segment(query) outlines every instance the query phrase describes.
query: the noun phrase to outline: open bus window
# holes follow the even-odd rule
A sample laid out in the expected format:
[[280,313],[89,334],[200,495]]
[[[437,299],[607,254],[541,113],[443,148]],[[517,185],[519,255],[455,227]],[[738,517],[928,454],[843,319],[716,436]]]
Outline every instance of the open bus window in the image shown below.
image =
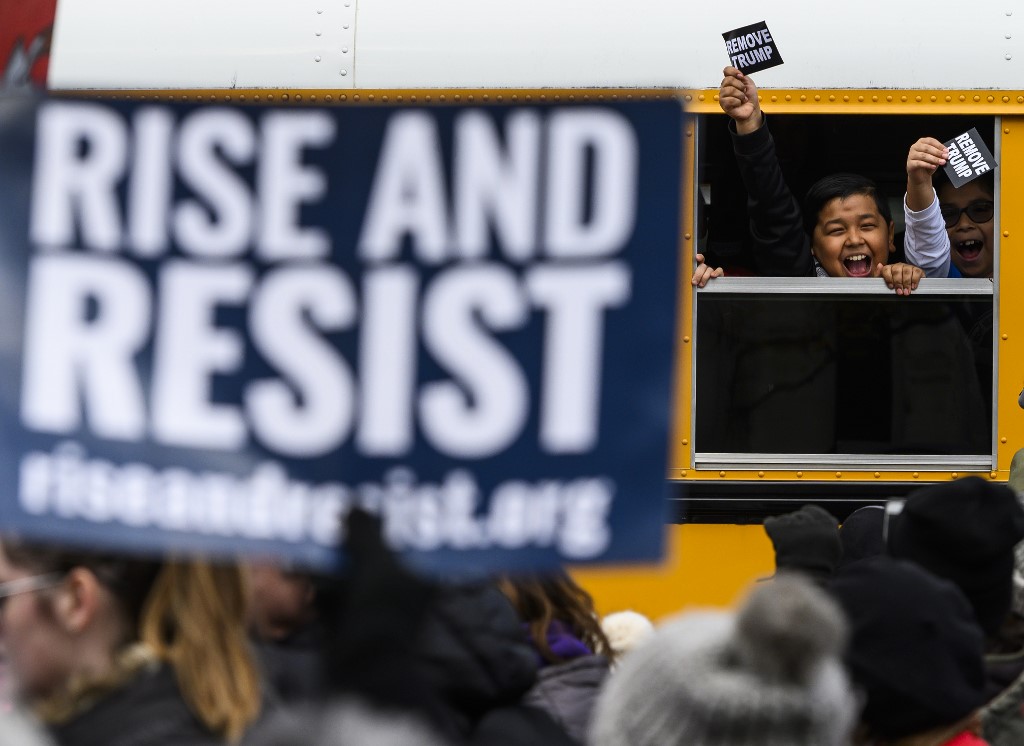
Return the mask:
[[[694,317],[693,465],[697,468],[753,466],[803,467],[845,465],[869,468],[991,468],[993,448],[993,282],[988,279],[926,279],[910,298],[895,295],[879,280],[824,278],[757,278],[753,270],[744,187],[735,163],[724,115],[704,118],[699,129],[697,211],[699,246],[713,265],[726,267],[725,281],[715,280],[696,294]],[[784,175],[799,204],[808,187],[822,175],[849,170],[871,177],[888,198],[896,228],[897,261],[902,261],[903,208],[907,150],[920,136],[931,135],[943,141],[976,126],[992,147],[997,123],[993,117],[777,116],[770,120]]]
[[[820,178],[840,172],[852,172],[871,178],[887,198],[895,225],[897,250],[891,261],[903,261],[903,198],[907,184],[906,163],[909,147],[921,137],[930,136],[944,141],[976,127],[991,148],[995,150],[994,133],[998,131],[994,117],[845,115],[841,116],[807,115],[769,115],[768,119],[783,175],[798,204],[802,204],[809,187]],[[727,126],[728,118],[724,115],[702,117],[699,124],[697,212],[699,247],[710,265],[724,268],[727,276],[756,275],[750,236],[746,192],[737,167]],[[946,178],[937,173],[933,180],[937,188]]]

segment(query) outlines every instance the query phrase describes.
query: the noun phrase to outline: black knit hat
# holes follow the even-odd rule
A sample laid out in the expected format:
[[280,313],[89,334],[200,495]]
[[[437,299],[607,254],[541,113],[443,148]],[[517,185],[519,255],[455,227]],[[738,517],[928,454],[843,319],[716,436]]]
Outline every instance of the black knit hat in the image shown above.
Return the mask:
[[842,524],[839,531],[842,548],[841,566],[869,557],[883,554],[885,550],[883,531],[885,512],[884,507],[871,505],[861,508],[851,514]]
[[808,504],[794,512],[764,519],[764,527],[775,549],[777,571],[794,570],[804,572],[820,582],[827,578],[832,573],[839,561],[842,553],[837,519],[824,509],[816,505]]
[[1012,490],[977,477],[971,477],[925,488],[910,495],[901,513],[890,522],[887,545],[893,556],[913,561],[937,576],[950,580],[961,589],[973,607],[978,622],[987,635],[995,635],[1011,608],[1014,546],[1024,538],[1024,511]]
[[985,702],[985,672],[983,658],[983,635],[963,594],[953,584],[933,576],[914,564],[879,555],[841,567],[826,586],[847,613],[852,633],[846,660],[852,677],[867,695],[862,720],[877,738],[901,738],[960,721]]

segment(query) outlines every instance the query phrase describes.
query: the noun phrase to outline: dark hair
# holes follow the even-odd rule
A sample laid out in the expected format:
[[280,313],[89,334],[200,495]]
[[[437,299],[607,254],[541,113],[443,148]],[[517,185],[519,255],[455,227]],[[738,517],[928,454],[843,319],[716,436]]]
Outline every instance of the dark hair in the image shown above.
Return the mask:
[[498,584],[503,593],[508,597],[521,620],[528,625],[531,638],[542,658],[551,663],[563,662],[561,658],[551,650],[548,640],[548,631],[553,621],[563,622],[593,652],[602,654],[610,658],[615,654],[598,620],[591,596],[564,572],[545,575],[520,575],[501,578]]
[[834,199],[844,199],[858,194],[873,197],[878,210],[888,225],[892,224],[891,213],[887,199],[880,191],[874,181],[861,175],[846,173],[836,173],[820,179],[811,186],[805,197],[803,205],[803,217],[805,230],[808,235],[812,235],[817,224],[821,210]]

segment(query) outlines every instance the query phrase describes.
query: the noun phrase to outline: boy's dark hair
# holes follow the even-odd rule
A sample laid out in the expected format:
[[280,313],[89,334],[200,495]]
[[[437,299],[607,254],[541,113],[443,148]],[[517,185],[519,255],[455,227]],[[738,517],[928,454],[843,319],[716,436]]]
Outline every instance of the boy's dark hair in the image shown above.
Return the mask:
[[873,198],[880,213],[888,225],[892,223],[891,213],[887,199],[872,180],[860,175],[848,173],[838,173],[824,177],[813,184],[808,191],[804,200],[802,213],[806,234],[812,235],[823,207],[835,198],[844,199],[854,195],[865,195]]

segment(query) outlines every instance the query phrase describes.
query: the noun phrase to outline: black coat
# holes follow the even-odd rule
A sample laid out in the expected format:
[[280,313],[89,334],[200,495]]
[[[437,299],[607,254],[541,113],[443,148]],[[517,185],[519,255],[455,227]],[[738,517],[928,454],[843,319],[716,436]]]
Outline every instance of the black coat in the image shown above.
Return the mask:
[[492,586],[446,588],[431,609],[421,629],[418,668],[425,682],[436,695],[441,728],[452,742],[497,746],[568,746],[575,743],[546,712],[523,704],[524,696],[537,680],[537,664],[535,654],[512,607],[504,596]]
[[51,728],[51,735],[59,746],[213,746],[226,743],[210,733],[191,712],[182,697],[172,669],[165,665],[157,669],[142,672],[126,685],[112,692],[86,711],[68,722]]
[[816,271],[800,207],[785,181],[778,159],[774,142],[765,119],[758,131],[745,135],[737,135],[733,122],[729,122],[735,156],[747,194],[751,237],[753,242],[755,267],[761,276],[814,276]]
[[253,641],[253,651],[261,667],[265,686],[272,694],[276,703],[287,705],[322,701],[326,699],[328,693],[324,663],[324,629],[318,621],[306,625],[285,639],[278,641]]

